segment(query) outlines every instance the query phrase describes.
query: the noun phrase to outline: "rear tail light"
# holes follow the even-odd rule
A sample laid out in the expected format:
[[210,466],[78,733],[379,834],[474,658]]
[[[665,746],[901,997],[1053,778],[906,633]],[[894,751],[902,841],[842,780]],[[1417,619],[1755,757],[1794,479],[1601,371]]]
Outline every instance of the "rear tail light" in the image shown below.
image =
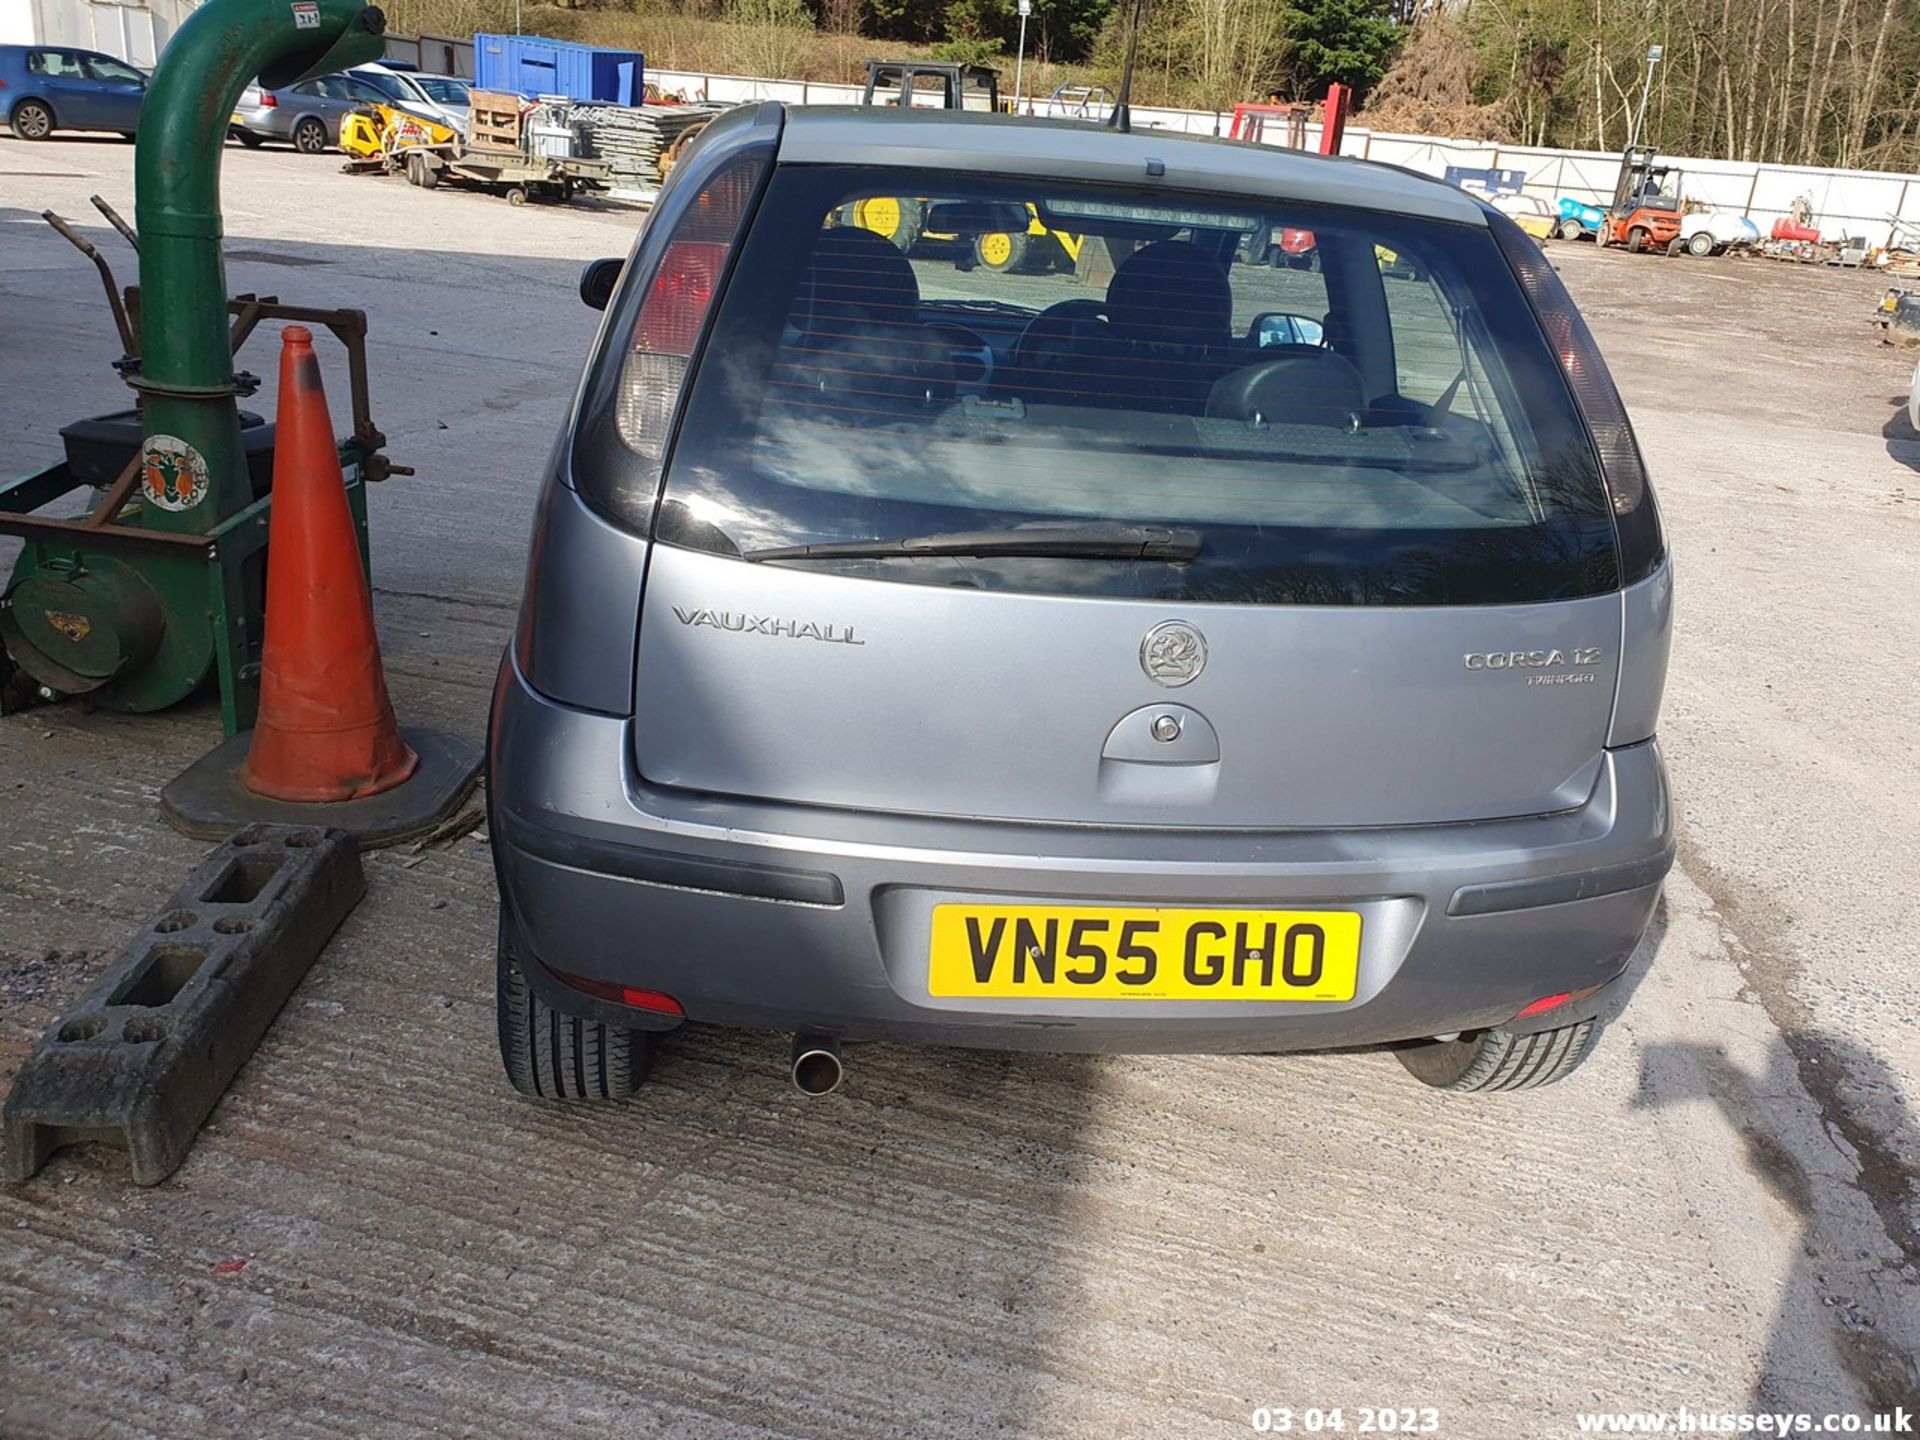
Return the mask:
[[276,108],[278,103],[277,95],[271,92],[261,92],[258,102],[262,108]]
[[1612,506],[1624,585],[1643,579],[1657,567],[1665,553],[1664,539],[1641,453],[1624,405],[1593,337],[1561,281],[1537,243],[1507,216],[1488,208],[1489,227],[1538,316],[1593,441]]
[[690,363],[723,280],[729,256],[766,167],[765,153],[752,153],[733,160],[707,182],[678,221],[659,263],[648,281],[622,369],[615,406],[616,429],[624,445],[647,460],[659,464]]
[[658,461],[691,356],[725,267],[729,246],[724,242],[679,239],[676,234],[656,271],[636,322],[634,338],[624,366],[617,403],[616,420],[621,439],[632,449],[650,460]]

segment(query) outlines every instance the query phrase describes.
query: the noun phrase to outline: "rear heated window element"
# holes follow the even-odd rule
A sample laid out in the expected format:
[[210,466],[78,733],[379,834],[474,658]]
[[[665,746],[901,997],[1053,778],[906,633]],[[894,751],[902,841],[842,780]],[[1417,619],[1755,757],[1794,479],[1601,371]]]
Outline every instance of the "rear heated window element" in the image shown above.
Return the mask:
[[912,583],[1241,603],[1377,605],[1508,603],[1597,593],[1617,584],[1612,528],[1591,447],[1531,310],[1485,229],[1326,207],[853,168],[778,169],[744,244],[696,371],[658,514],[659,540],[767,563],[825,568]]

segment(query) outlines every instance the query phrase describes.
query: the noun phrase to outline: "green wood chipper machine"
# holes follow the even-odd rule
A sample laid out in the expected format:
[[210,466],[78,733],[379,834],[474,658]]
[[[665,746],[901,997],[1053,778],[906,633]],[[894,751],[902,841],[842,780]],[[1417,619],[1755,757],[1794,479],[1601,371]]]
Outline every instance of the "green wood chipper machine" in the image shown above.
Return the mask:
[[[260,382],[236,367],[235,353],[262,321],[289,320],[330,330],[348,351],[354,429],[340,444],[342,466],[365,560],[365,482],[404,472],[383,456],[384,438],[370,417],[363,311],[286,306],[274,296],[228,295],[222,254],[219,170],[232,106],[250,80],[274,88],[380,56],[385,18],[361,0],[208,0],[185,22],[164,51],[144,99],[136,152],[136,221],[129,228],[100,200],[95,201],[137,249],[140,284],[121,292],[103,255],[50,211],[47,218],[99,268],[125,353],[116,365],[135,396],[133,409],[76,421],[63,429],[65,460],[0,485],[0,534],[24,541],[0,600],[0,707],[77,696],[102,709],[144,713],[174,705],[217,677],[225,733],[250,727],[255,713],[272,469],[272,427],[238,407]],[[89,492],[83,514],[40,514],[74,492]]]

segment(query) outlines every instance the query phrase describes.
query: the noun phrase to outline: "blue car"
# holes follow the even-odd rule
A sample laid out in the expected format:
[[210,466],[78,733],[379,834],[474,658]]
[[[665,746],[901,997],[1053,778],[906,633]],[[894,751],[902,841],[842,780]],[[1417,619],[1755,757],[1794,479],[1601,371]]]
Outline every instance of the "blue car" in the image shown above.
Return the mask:
[[67,47],[0,45],[0,107],[15,135],[24,140],[45,140],[57,129],[118,132],[131,140],[137,130],[147,82],[146,74],[132,65],[98,52]]

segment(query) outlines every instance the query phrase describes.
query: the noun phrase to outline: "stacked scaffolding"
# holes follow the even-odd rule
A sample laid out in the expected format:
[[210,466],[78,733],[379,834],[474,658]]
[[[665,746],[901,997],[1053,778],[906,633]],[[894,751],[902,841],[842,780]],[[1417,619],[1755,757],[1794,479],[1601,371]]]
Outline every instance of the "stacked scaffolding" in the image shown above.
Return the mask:
[[699,104],[627,106],[575,103],[569,112],[583,155],[606,162],[612,170],[611,187],[614,195],[648,199],[656,191],[682,140],[707,123],[728,106]]

